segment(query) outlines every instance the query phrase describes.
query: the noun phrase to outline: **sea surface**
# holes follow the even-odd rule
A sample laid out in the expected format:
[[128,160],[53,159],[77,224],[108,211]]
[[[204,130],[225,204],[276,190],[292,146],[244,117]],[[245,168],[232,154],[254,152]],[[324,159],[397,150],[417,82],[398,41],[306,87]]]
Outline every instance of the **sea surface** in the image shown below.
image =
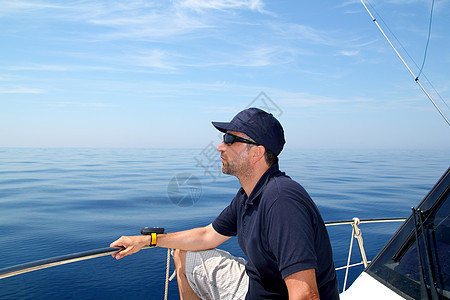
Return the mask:
[[[0,148],[0,268],[52,257],[106,247],[121,235],[137,235],[142,227],[164,227],[167,233],[208,225],[231,200],[240,186],[236,178],[221,174],[219,154],[213,148],[206,146],[201,149],[64,149]],[[412,206],[417,206],[450,165],[450,151],[428,150],[318,150],[286,149],[280,156],[280,168],[304,186],[316,203],[325,221],[378,218],[408,217]],[[117,261],[108,256],[36,271],[0,280],[0,299],[163,299],[166,257],[166,249],[152,248]],[[400,223],[361,225],[368,259],[372,259],[399,227]],[[346,264],[351,231],[351,225],[340,227],[328,227],[332,243],[336,268]],[[234,237],[220,247],[236,255],[242,255]],[[169,284],[169,299],[178,299],[176,280]],[[356,248],[352,255],[352,264],[362,260]],[[350,276],[352,281],[363,268],[359,267]],[[345,271],[338,271],[341,286]]]

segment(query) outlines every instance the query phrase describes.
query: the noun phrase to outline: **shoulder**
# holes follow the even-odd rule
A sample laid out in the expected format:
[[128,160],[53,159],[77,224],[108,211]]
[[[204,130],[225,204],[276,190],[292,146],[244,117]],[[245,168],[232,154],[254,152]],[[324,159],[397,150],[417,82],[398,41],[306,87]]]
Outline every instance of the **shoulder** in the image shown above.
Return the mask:
[[289,200],[304,202],[304,201],[308,202],[312,201],[309,195],[302,185],[296,181],[292,179],[284,173],[282,171],[269,179],[265,191],[265,196],[270,197],[274,203],[281,200],[291,199]]
[[267,206],[266,208],[269,215],[280,216],[284,216],[288,220],[293,218],[296,219],[301,216],[303,220],[310,220],[313,224],[316,223],[318,212],[316,205],[306,190],[298,183],[283,173],[279,176],[275,176],[268,182],[263,201]]

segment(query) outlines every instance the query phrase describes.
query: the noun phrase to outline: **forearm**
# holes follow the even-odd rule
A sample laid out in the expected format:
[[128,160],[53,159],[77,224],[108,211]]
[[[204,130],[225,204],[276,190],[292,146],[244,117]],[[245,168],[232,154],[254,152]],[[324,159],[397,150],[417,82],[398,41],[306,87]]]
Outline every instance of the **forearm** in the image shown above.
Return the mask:
[[[208,226],[174,233],[162,234],[157,235],[156,246],[168,248],[192,251],[207,250],[218,246],[230,238],[231,237],[224,236],[216,232],[210,223]],[[143,235],[139,236],[123,236],[109,245],[112,247],[123,248],[113,255],[117,260],[125,256],[138,252],[144,247],[150,245],[151,237],[150,235]]]
[[300,271],[293,274],[285,278],[285,282],[288,289],[289,297],[290,300],[318,300],[319,296],[315,274],[315,269],[307,269],[309,270]]
[[184,250],[189,251],[196,251],[210,249],[216,247],[228,239],[230,237],[226,237],[219,234],[212,228],[212,224],[207,226],[173,233],[163,234],[159,234],[157,237],[157,246],[160,247]]

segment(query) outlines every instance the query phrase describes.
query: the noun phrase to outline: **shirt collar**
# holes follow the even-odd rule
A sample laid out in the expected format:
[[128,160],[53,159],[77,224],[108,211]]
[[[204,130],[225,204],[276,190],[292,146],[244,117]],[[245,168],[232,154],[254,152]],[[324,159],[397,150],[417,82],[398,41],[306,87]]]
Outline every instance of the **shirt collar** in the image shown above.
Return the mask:
[[279,172],[279,167],[278,163],[275,163],[263,174],[254,188],[248,198],[245,202],[246,206],[253,205],[253,201],[258,198],[259,194],[262,192],[263,188],[267,183],[269,179],[270,178],[275,174]]

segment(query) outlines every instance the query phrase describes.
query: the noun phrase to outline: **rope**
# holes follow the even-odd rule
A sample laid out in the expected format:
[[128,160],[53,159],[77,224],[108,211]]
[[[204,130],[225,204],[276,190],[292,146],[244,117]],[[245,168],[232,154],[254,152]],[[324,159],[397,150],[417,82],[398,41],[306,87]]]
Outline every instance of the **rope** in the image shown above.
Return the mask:
[[[345,268],[346,270],[343,287],[343,293],[346,289],[346,285],[348,277],[348,274],[349,268],[358,265],[363,264],[366,269],[368,265],[368,263],[363,243],[362,233],[358,226],[360,223],[360,219],[355,217],[354,219],[353,217],[353,222],[351,223],[352,227],[352,232],[351,236],[348,256],[347,265],[343,267],[336,269],[336,270]],[[350,265],[351,257],[353,246],[353,238],[356,238],[358,242],[360,253],[361,253],[362,261],[361,263]]]
[[354,229],[355,235],[353,236],[357,239],[361,255],[365,269],[368,265],[367,259],[364,248],[363,243],[362,233],[358,226],[360,222],[360,220],[359,219],[355,217],[353,220],[354,220],[354,223],[352,225]]
[[168,287],[169,279],[170,263],[171,249],[168,248],[167,255],[166,273],[165,283],[165,287],[164,300],[167,300],[168,294]]
[[347,263],[345,276],[343,288],[343,292],[345,291],[346,287],[347,280],[348,276],[348,272],[350,265],[351,254],[353,246],[353,240],[354,232],[355,230],[353,226],[352,229],[352,230],[350,242],[349,251]]

